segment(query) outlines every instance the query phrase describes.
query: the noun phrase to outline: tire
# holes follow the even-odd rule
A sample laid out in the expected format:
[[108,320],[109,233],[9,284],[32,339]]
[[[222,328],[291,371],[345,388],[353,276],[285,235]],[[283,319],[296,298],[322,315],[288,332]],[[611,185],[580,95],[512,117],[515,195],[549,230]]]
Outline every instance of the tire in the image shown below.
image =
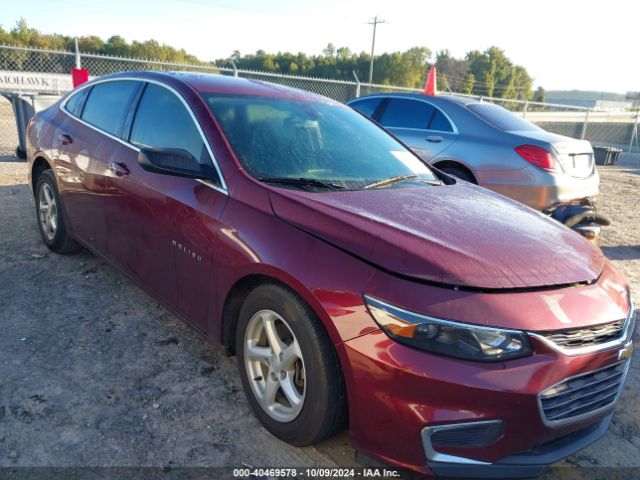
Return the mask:
[[54,176],[52,170],[45,170],[39,175],[36,185],[36,214],[38,226],[44,243],[48,248],[57,253],[70,253],[79,250],[81,247],[68,233]]
[[[240,373],[246,396],[256,416],[267,430],[280,439],[294,446],[303,446],[317,443],[335,434],[346,425],[346,401],[344,384],[336,353],[326,331],[314,312],[291,291],[277,284],[264,284],[257,287],[248,295],[241,309],[236,334],[236,351]],[[274,349],[267,336],[267,330],[275,333],[282,345]],[[267,387],[269,381],[272,386],[270,392],[275,391],[272,402],[268,401]],[[283,348],[279,362],[274,352],[277,348]],[[297,341],[299,358],[292,354]],[[301,399],[298,405],[288,399],[293,397]],[[253,353],[263,347],[259,358]],[[274,328],[266,328],[268,324]]]
[[436,167],[441,171],[447,174],[474,184],[477,184],[477,182],[471,173],[463,167],[459,167],[450,165],[447,165],[442,167]]

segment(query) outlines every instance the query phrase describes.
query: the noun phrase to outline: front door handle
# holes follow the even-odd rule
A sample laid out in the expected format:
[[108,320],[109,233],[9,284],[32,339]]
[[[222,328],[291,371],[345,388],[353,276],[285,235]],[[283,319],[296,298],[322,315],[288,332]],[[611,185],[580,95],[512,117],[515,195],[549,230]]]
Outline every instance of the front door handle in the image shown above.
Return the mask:
[[426,140],[432,143],[439,143],[443,141],[443,137],[439,136],[430,136],[426,137]]
[[67,134],[60,134],[59,136],[59,140],[62,146],[63,145],[67,145],[73,143],[73,140],[71,136]]
[[116,176],[128,175],[129,174],[129,170],[125,163],[120,162],[112,161],[109,164],[109,170],[110,170],[115,173]]

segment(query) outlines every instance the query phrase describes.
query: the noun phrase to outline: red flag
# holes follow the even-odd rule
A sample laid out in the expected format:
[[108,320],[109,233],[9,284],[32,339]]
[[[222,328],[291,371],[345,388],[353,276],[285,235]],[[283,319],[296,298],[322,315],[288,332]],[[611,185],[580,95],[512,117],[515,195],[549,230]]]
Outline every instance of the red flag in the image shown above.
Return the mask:
[[428,95],[437,95],[436,76],[436,67],[434,66],[430,69],[424,90],[424,93]]
[[89,77],[87,69],[81,69],[73,68],[71,74],[72,72],[72,76],[73,86],[74,88],[88,81]]

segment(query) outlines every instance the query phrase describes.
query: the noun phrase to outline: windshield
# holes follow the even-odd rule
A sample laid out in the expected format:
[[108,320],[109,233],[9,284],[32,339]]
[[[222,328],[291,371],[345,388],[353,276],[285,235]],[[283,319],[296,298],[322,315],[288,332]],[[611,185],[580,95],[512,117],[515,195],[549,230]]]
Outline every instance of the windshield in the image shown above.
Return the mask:
[[489,103],[476,103],[467,105],[467,108],[498,129],[509,132],[520,131],[540,131],[541,129],[532,123],[497,105]]
[[[399,177],[414,184],[439,181],[425,163],[373,123],[346,106],[324,103],[275,98],[211,94],[204,97],[240,162],[249,174],[263,181],[272,181],[282,187],[289,188],[304,187],[321,190],[323,186],[333,189],[359,189],[393,177]],[[395,186],[401,182],[390,182],[383,185]]]

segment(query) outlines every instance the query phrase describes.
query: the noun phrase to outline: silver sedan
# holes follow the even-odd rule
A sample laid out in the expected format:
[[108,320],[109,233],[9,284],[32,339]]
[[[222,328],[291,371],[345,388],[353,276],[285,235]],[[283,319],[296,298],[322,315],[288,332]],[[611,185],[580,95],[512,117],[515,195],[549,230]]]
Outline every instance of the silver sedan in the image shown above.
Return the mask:
[[396,136],[426,161],[445,172],[495,191],[539,210],[545,210],[557,204],[597,196],[599,189],[599,177],[595,167],[592,147],[589,142],[550,133],[497,105],[469,98],[450,95],[432,96],[402,93],[364,96],[347,103],[363,114],[372,118]]

